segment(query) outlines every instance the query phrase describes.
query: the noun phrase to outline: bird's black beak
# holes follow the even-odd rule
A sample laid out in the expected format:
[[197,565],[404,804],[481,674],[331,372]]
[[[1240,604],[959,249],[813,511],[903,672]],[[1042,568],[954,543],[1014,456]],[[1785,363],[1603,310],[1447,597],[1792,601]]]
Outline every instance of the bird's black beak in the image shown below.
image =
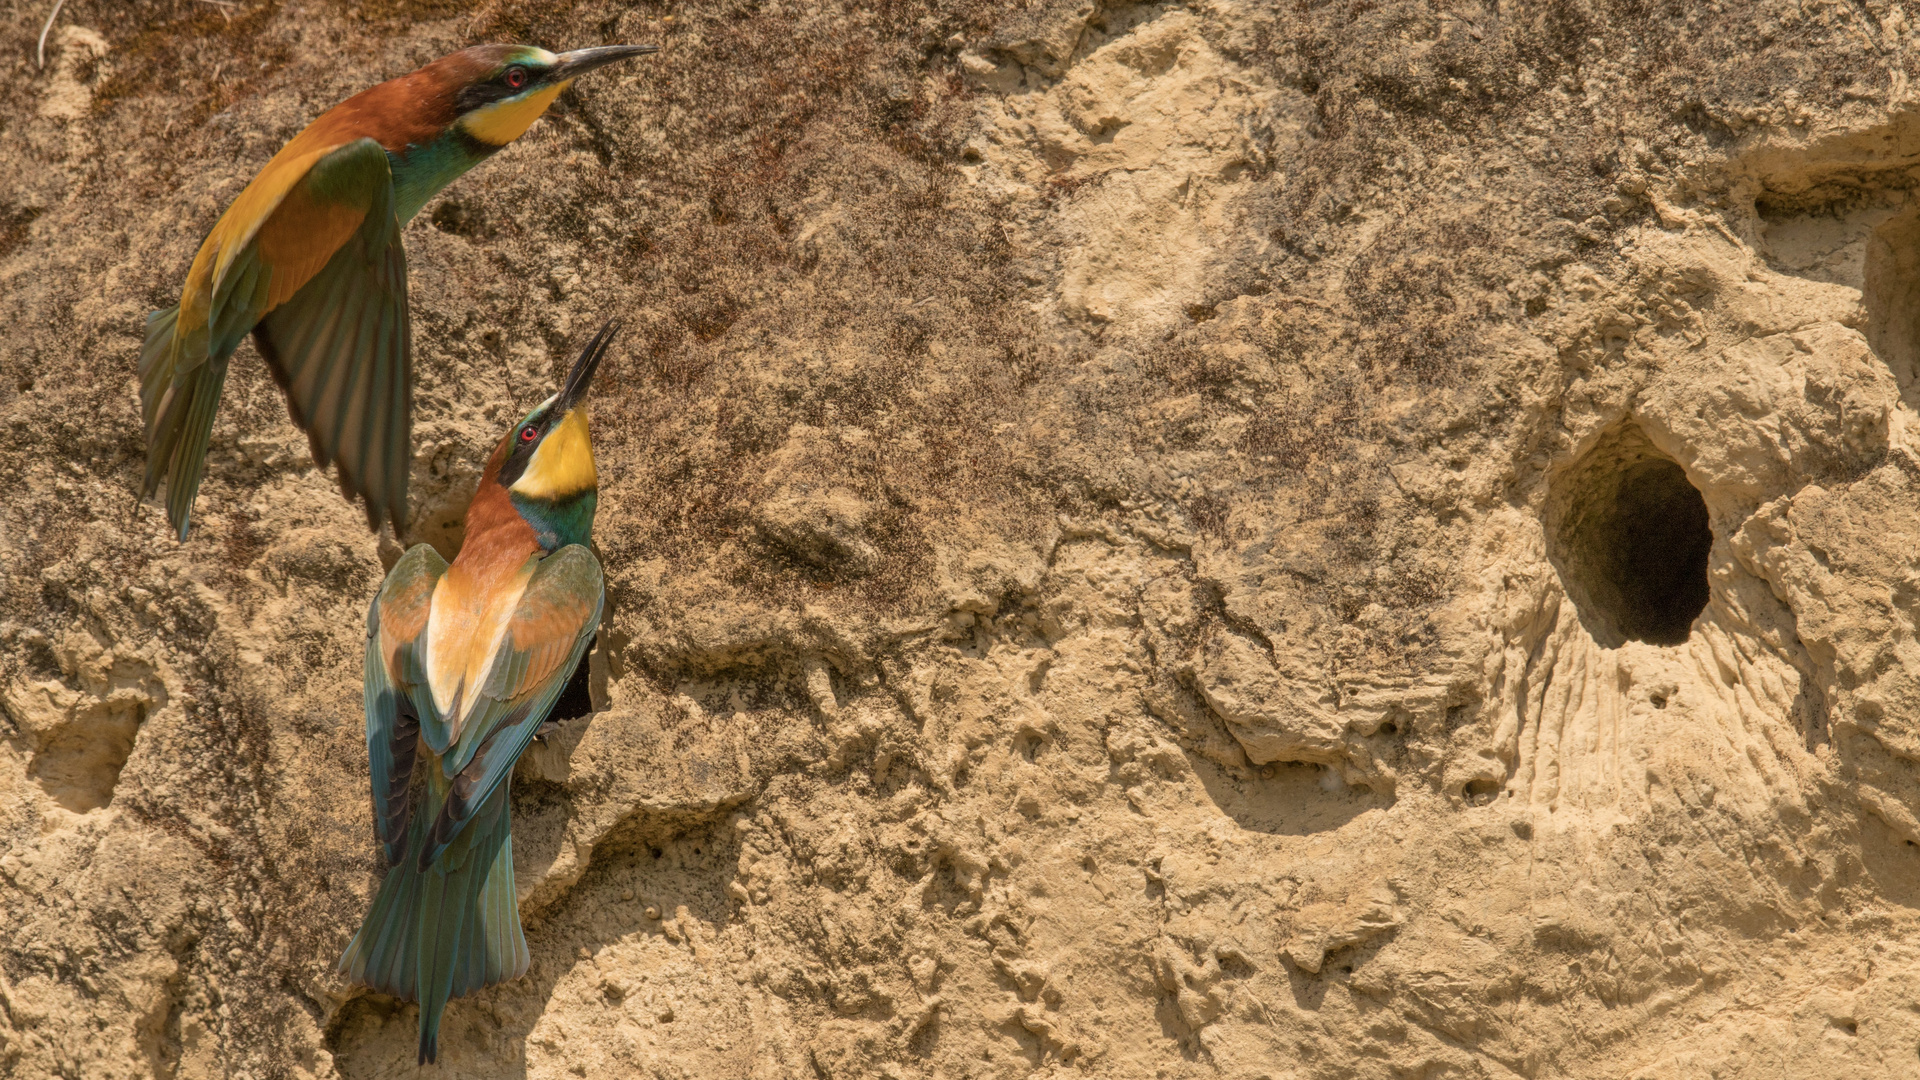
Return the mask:
[[609,319],[587,345],[574,363],[550,416],[561,417],[573,410],[584,398],[593,377],[611,342],[620,328],[617,320]]
[[576,50],[558,54],[559,64],[549,71],[546,76],[548,81],[557,82],[574,79],[580,75],[614,62],[627,58],[657,52],[659,47],[652,45],[614,45]]

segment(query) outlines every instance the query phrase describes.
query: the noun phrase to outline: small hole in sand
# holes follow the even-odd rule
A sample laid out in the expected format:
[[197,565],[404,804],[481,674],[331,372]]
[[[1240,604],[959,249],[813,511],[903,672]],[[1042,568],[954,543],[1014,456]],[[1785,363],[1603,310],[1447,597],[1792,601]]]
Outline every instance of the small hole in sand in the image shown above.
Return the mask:
[[1668,704],[1668,699],[1665,695],[1657,693],[1649,696],[1649,701],[1655,709],[1665,709]]
[[1486,778],[1478,778],[1467,783],[1463,788],[1462,797],[1470,806],[1483,806],[1491,804],[1497,797],[1501,786],[1498,781]]
[[1017,735],[1014,741],[1014,746],[1017,753],[1027,762],[1034,762],[1040,755],[1044,742],[1044,737],[1037,732],[1030,730],[1024,730]]
[[85,813],[109,805],[146,713],[144,707],[104,704],[79,711],[69,722],[54,729],[32,755],[27,772],[60,806],[75,813]]
[[1584,624],[1602,646],[1617,647],[1630,640],[1666,646],[1683,643],[1709,598],[1707,567],[1712,540],[1706,503],[1679,465],[1656,449],[1636,425],[1628,424],[1602,437],[1588,453],[1554,477],[1548,507],[1549,554]]

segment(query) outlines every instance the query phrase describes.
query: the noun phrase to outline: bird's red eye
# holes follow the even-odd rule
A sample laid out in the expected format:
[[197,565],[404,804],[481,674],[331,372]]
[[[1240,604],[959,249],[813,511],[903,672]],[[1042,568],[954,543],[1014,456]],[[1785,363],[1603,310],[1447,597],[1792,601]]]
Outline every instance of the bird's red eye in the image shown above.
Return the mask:
[[528,83],[528,72],[523,66],[515,65],[507,68],[504,74],[504,81],[507,87],[518,90]]
[[525,443],[529,443],[537,439],[538,431],[534,425],[528,425],[521,430],[520,435],[520,440]]

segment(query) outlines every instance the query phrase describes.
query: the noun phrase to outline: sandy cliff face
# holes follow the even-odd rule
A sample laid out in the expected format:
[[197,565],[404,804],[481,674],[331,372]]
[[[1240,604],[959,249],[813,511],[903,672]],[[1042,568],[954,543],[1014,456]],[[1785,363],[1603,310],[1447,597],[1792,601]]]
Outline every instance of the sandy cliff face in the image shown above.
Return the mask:
[[567,93],[551,118],[429,206],[407,231],[420,379],[411,535],[451,555],[485,449],[609,314],[629,322],[595,401],[610,617],[591,665],[596,709],[526,756],[514,779],[515,849],[532,972],[449,1008],[440,1071],[462,1077],[1861,1077],[1920,1073],[1920,430],[1919,27],[1900,3],[1109,4],[519,3],[75,3],[33,64],[44,3],[6,9],[10,107],[0,135],[0,1074],[31,1078],[412,1076],[414,1009],[346,987],[330,970],[377,882],[359,712],[363,611],[399,543],[370,536],[308,455],[250,345],[236,360],[190,542],[132,503],[142,453],[132,370],[145,312],[171,302],[199,236],[277,145],[349,92],[475,40],[661,42],[662,54]]

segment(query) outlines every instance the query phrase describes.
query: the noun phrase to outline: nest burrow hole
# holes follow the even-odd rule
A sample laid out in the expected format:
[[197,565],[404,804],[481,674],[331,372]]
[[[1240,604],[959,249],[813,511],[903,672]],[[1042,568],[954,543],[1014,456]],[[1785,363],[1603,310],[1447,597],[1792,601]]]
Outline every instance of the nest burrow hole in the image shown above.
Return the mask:
[[1684,642],[1709,598],[1708,559],[1713,540],[1705,501],[1678,463],[1655,448],[1638,426],[1629,422],[1604,436],[1586,454],[1553,478],[1549,498],[1547,531],[1550,556],[1584,624],[1602,646],[1616,647],[1630,640],[1668,647]]

